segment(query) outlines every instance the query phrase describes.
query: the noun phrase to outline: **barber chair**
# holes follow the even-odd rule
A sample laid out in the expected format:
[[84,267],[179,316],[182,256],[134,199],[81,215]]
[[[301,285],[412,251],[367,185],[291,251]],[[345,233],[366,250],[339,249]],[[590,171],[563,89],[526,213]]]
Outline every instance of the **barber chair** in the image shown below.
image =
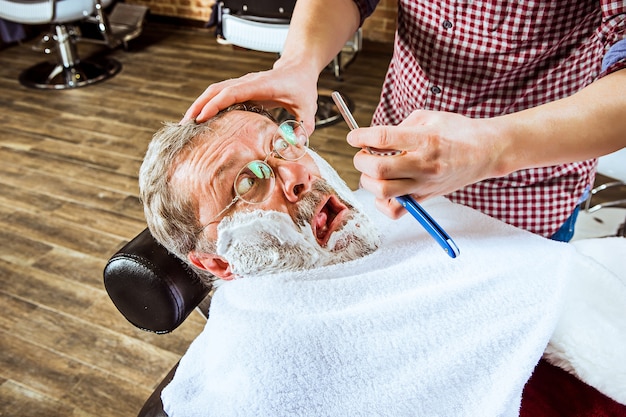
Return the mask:
[[576,224],[576,232],[574,239],[589,237],[620,236],[626,236],[626,147],[608,155],[599,158],[597,172],[604,182],[598,184],[592,189],[588,198],[582,205],[580,214]]
[[[216,34],[220,43],[233,45],[250,50],[280,54],[283,48],[296,0],[270,0],[260,1],[234,0],[224,0],[217,3],[215,8],[217,29]],[[362,45],[362,37],[360,28],[329,65],[336,79],[341,80],[343,70],[356,56]],[[341,115],[329,94],[318,94],[318,110],[316,116],[316,127],[321,127],[332,124],[341,120]],[[276,115],[277,120],[293,118],[284,112]],[[349,107],[353,110],[353,102],[344,95],[345,100]],[[349,58],[343,61],[344,56]]]
[[[104,270],[104,282],[106,290],[116,307],[129,322],[141,329],[158,333],[167,333],[175,330],[196,308],[207,318],[211,289],[202,283],[194,272],[155,241],[147,228],[110,258]],[[626,408],[570,374],[541,360],[525,388],[520,417],[538,417],[575,416],[613,417],[626,415]],[[174,378],[175,366],[156,389],[143,406],[137,417],[166,417],[160,397],[162,389]]]
[[[86,86],[109,78],[117,74],[121,69],[121,65],[118,61],[105,57],[82,60],[78,56],[76,42],[84,40],[103,44],[112,47],[127,43],[141,33],[144,19],[148,9],[146,7],[116,3],[110,15],[104,11],[112,4],[114,0],[0,0],[0,17],[11,22],[33,25],[50,24],[52,33],[44,35],[40,46],[46,54],[56,54],[56,61],[40,63],[22,72],[18,80],[27,87],[42,89],[66,89]],[[99,38],[87,38],[82,36],[79,25],[89,21],[97,27]]]
[[[611,179],[610,181],[596,186],[591,192],[590,196],[585,203],[585,211],[592,213],[606,207],[626,206],[626,147],[622,149],[605,156],[599,158],[597,170],[598,173]],[[594,196],[608,192],[610,191],[617,191],[614,197],[600,203],[590,206]],[[623,189],[620,194],[618,189]]]

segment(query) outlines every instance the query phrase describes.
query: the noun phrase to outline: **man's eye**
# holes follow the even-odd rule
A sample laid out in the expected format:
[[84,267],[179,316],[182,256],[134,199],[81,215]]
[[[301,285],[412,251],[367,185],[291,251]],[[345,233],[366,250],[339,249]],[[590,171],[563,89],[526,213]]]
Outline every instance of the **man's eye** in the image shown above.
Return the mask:
[[252,177],[243,177],[245,178],[240,178],[238,182],[237,183],[236,191],[239,196],[244,196],[248,193],[254,188],[256,181],[256,179]]
[[238,175],[235,182],[235,192],[246,201],[253,202],[263,201],[271,190],[274,183],[274,175],[270,167],[262,161],[252,161],[246,165]]
[[276,152],[280,155],[282,155],[282,152],[289,148],[290,144],[285,140],[281,138],[282,139],[277,139],[274,144],[274,148]]

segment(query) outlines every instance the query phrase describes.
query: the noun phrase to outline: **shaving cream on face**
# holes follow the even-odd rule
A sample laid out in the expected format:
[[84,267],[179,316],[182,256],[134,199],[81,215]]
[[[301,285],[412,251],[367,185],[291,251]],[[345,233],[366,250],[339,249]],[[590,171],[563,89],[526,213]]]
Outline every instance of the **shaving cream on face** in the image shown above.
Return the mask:
[[304,269],[322,261],[312,242],[303,235],[300,229],[287,214],[273,211],[256,210],[252,212],[237,213],[231,217],[221,222],[218,228],[217,253],[228,261],[234,274],[238,276],[244,276]]
[[315,152],[309,148],[307,150],[307,154],[312,157],[320,172],[321,176],[336,193],[340,197],[347,202],[361,211],[363,211],[360,202],[355,198],[354,194],[332,166],[324,159]]
[[[309,150],[324,180],[313,184],[313,190],[299,202],[299,211],[296,222],[286,213],[273,211],[257,210],[249,212],[238,212],[219,223],[216,253],[228,261],[232,272],[237,276],[241,277],[307,269],[344,262],[362,257],[374,251],[380,243],[378,231],[368,217],[359,209],[360,205],[349,188],[330,165],[315,153]],[[334,191],[346,203],[352,206],[351,213],[345,225],[339,230],[333,232],[325,247],[320,246],[311,227],[313,211],[322,196]]]
[[348,261],[360,258],[374,251],[380,245],[377,231],[362,213],[358,213],[349,220],[343,228],[334,232],[325,248],[319,245],[309,225],[297,226],[288,214],[274,211],[255,210],[251,212],[240,212],[222,221],[218,227],[217,253],[229,262],[233,274],[240,277],[309,269]]

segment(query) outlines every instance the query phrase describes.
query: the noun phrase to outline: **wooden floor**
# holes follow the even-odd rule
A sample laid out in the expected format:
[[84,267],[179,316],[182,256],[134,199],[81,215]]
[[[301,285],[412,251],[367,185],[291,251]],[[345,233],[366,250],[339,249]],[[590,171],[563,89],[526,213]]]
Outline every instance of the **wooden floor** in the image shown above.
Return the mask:
[[[204,322],[198,313],[191,316],[181,328],[168,335],[155,335],[135,329],[115,310],[102,285],[102,269],[111,254],[146,227],[138,198],[137,173],[148,142],[163,120],[178,121],[194,98],[210,83],[272,66],[275,55],[241,50],[217,44],[210,29],[185,29],[149,23],[142,37],[134,42],[128,52],[120,48],[110,52],[92,44],[79,44],[79,53],[84,57],[101,50],[124,64],[120,74],[102,83],[70,91],[40,91],[22,87],[17,80],[21,70],[45,59],[42,53],[31,50],[34,40],[0,49],[0,298],[0,416],[134,416],[157,384],[178,360],[192,339],[201,331]],[[336,81],[330,73],[323,74],[320,86],[327,89],[339,89],[356,102],[355,118],[362,125],[369,124],[390,55],[391,45],[368,44],[346,72],[344,82]],[[359,178],[351,163],[354,151],[344,141],[348,128],[343,123],[317,130],[310,143],[339,170],[353,188]]]

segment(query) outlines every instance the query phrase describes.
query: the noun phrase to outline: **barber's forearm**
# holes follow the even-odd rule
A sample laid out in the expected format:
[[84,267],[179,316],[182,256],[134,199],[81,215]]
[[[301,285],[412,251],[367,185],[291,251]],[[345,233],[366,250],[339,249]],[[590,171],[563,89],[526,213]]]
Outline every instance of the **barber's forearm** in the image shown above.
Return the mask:
[[276,62],[275,67],[291,64],[297,64],[301,70],[314,72],[318,75],[341,49],[345,43],[355,32],[358,28],[360,17],[357,7],[352,0],[300,0],[296,3],[290,26],[288,36],[280,59]]
[[[607,154],[626,146],[626,68],[608,75],[569,97],[519,112],[491,119],[491,132],[494,142],[494,148],[499,154],[495,176],[502,175],[521,169],[585,160]],[[496,144],[498,140],[503,142]]]

